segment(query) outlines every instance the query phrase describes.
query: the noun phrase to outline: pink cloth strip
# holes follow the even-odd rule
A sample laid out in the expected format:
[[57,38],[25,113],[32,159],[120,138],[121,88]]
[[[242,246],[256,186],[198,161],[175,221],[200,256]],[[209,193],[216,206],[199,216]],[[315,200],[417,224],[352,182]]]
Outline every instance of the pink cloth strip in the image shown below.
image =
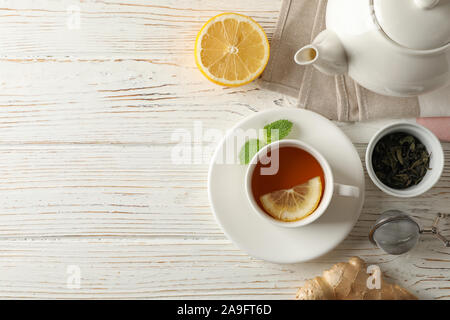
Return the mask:
[[441,141],[450,142],[450,117],[430,117],[428,118],[417,118],[417,123],[418,123],[426,127],[434,133]]

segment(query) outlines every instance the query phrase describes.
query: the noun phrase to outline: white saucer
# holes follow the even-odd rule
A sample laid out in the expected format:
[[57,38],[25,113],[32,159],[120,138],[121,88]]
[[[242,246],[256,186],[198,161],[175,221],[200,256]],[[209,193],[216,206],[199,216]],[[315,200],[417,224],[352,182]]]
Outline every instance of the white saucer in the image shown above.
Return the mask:
[[[358,219],[364,202],[364,173],[360,158],[351,141],[340,129],[327,119],[313,112],[301,109],[276,108],[265,112],[259,112],[239,122],[227,135],[221,142],[213,156],[209,170],[208,183],[208,192],[211,205],[216,218],[227,237],[231,240],[241,249],[254,257],[277,263],[295,263],[314,259],[328,252],[337,246],[349,233]],[[276,226],[258,216],[251,207],[246,197],[244,179],[247,166],[238,164],[237,160],[232,164],[221,164],[220,155],[224,155],[225,145],[232,144],[233,134],[238,129],[261,129],[267,124],[280,119],[287,119],[294,123],[292,131],[287,138],[301,140],[311,145],[321,152],[328,161],[333,171],[336,182],[359,187],[361,191],[359,198],[334,197],[325,213],[316,221],[309,225],[291,229]]]

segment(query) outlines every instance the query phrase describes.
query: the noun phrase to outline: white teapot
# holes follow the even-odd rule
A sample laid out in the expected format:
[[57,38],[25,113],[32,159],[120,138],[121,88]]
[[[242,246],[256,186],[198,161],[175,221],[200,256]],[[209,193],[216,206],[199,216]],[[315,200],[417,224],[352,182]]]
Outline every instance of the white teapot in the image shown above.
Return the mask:
[[450,0],[328,0],[326,19],[327,29],[318,35],[313,43],[302,48],[294,55],[295,62],[301,65],[312,65],[325,74],[333,75],[346,73],[363,87],[378,93],[391,96],[416,96],[450,84]]

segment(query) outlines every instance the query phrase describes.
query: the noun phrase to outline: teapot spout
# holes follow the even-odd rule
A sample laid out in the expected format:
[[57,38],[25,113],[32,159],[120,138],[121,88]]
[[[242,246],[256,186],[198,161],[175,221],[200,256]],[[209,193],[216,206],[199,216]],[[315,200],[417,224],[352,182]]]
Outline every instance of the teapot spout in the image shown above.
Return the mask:
[[312,65],[320,71],[328,75],[338,75],[347,73],[348,68],[347,57],[345,50],[336,34],[333,32],[328,30],[324,30],[316,37],[312,44],[305,46],[299,50],[297,52],[294,57],[295,62],[300,65]]
[[310,65],[315,63],[318,58],[318,48],[311,44],[303,47],[297,51],[294,57],[295,62],[300,65]]

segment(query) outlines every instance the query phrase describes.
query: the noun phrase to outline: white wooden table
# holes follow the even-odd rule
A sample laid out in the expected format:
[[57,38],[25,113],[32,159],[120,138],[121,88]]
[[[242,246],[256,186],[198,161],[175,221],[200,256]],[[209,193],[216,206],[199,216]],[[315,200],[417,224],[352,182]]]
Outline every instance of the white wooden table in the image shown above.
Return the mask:
[[[204,129],[228,129],[239,120],[255,112],[276,107],[293,107],[295,101],[284,96],[260,89],[256,83],[238,88],[223,88],[210,83],[195,69],[193,46],[197,31],[208,18],[220,12],[231,11],[247,14],[259,21],[270,37],[273,33],[281,0],[109,0],[105,1],[13,0],[0,3],[0,298],[208,298],[291,299],[304,280],[321,273],[323,269],[356,255],[381,266],[387,276],[424,298],[450,299],[450,252],[435,239],[424,238],[415,250],[402,257],[388,256],[367,241],[367,233],[379,214],[386,209],[397,208],[407,210],[424,226],[430,225],[437,211],[449,212],[450,196],[450,162],[437,186],[421,197],[404,201],[382,194],[367,178],[367,198],[359,222],[346,240],[333,252],[315,261],[291,265],[279,265],[253,259],[238,249],[224,236],[212,215],[207,196],[208,156],[198,163],[174,164],[171,159],[176,129],[192,131],[200,122]],[[383,122],[341,126],[351,136],[362,156],[368,138]],[[207,141],[192,141],[194,147],[210,148],[215,145]],[[446,158],[450,160],[450,145],[445,143]],[[448,222],[442,226],[449,235],[450,226]]]

